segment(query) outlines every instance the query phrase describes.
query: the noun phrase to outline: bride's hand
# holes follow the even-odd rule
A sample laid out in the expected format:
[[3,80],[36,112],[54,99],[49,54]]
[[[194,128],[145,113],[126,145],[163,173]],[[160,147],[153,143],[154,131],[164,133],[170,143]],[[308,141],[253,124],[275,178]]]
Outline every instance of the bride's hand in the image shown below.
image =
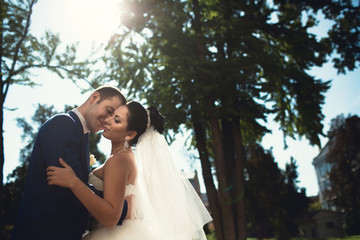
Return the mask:
[[72,168],[61,158],[60,157],[59,161],[63,168],[59,167],[51,166],[47,168],[47,176],[48,184],[50,185],[54,185],[67,188],[71,188],[73,185],[77,177],[76,176]]

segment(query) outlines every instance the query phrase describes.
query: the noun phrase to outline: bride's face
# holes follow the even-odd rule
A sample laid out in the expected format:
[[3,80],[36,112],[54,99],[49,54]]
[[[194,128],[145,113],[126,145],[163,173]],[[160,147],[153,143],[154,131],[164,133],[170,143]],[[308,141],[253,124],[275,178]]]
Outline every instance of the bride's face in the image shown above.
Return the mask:
[[122,106],[118,108],[114,112],[113,116],[111,116],[105,119],[105,123],[104,127],[103,136],[108,139],[114,142],[123,142],[125,141],[125,137],[127,136],[129,132],[127,129],[128,124],[127,121],[128,108],[126,106]]

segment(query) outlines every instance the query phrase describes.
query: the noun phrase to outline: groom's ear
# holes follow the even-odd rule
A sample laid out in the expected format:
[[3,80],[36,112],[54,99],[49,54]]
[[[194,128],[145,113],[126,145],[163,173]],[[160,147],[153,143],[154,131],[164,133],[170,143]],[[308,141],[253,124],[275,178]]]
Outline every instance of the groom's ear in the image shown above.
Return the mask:
[[89,99],[89,103],[92,104],[98,102],[100,99],[100,93],[98,92],[93,92],[90,97]]

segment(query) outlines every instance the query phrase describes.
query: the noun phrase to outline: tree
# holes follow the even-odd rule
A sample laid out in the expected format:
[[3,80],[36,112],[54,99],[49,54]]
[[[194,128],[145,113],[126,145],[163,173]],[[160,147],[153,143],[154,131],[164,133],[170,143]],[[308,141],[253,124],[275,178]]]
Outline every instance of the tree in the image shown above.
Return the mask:
[[341,114],[331,121],[331,127],[328,134],[329,136],[329,153],[326,160],[333,165],[329,175],[331,188],[325,194],[332,199],[335,206],[344,213],[344,217],[345,231],[350,235],[355,235],[360,234],[360,151],[360,118],[357,116],[349,116],[346,118]]
[[281,205],[282,190],[284,183],[284,179],[270,151],[266,151],[259,145],[252,145],[247,149],[248,155],[245,165],[246,178],[245,182],[246,200],[246,214],[247,224],[249,227],[248,233],[250,237],[257,237],[258,239],[274,237],[275,227],[273,223],[274,217],[279,210],[279,206]]
[[[336,69],[338,70],[338,73],[345,74],[347,70],[354,70],[357,66],[360,59],[360,32],[358,28],[360,21],[360,6],[358,1],[346,0],[335,0],[315,1],[301,0],[299,1],[289,1],[294,5],[302,9],[311,9],[314,13],[321,12],[324,14],[326,19],[330,20],[334,23],[328,33],[328,37],[322,40],[326,45],[331,46],[331,50],[336,54],[332,60]],[[280,0],[275,2],[286,3],[287,1],[285,0]]]
[[[12,173],[7,176],[7,182],[4,186],[2,197],[4,208],[1,209],[0,216],[5,221],[1,229],[0,236],[1,239],[8,239],[9,237],[15,221],[16,215],[24,190],[25,184],[25,180],[29,162],[33,147],[38,131],[44,122],[54,115],[60,112],[56,111],[53,106],[38,104],[37,108],[31,120],[30,121],[24,118],[17,118],[17,125],[23,129],[22,139],[26,144],[20,151],[20,165],[14,169]],[[102,163],[105,159],[105,155],[99,151],[97,145],[101,137],[100,133],[97,134],[91,133],[89,141],[89,151],[96,156],[97,160]],[[69,106],[65,105],[64,112],[66,112],[77,106]]]
[[[315,12],[327,8],[328,1],[319,1],[316,9],[307,1],[303,1],[299,4],[289,1],[248,1],[198,0],[176,1],[172,0],[160,1],[153,0],[139,1],[123,1],[123,23],[126,27],[110,41],[108,47],[110,54],[106,60],[109,71],[100,78],[107,81],[119,78],[119,87],[129,89],[130,96],[146,98],[148,104],[157,106],[167,117],[167,128],[178,132],[181,126],[191,129],[202,166],[203,175],[218,240],[246,239],[246,226],[244,204],[244,146],[260,140],[267,130],[261,123],[270,114],[274,114],[285,136],[304,136],[313,144],[321,145],[319,138],[323,127],[321,122],[324,117],[320,109],[324,101],[324,94],[329,87],[329,83],[310,76],[307,72],[312,66],[320,66],[326,62],[326,58],[338,44],[330,38],[317,40],[315,36],[308,33],[308,29],[316,25]],[[126,40],[135,34],[141,34],[144,39],[143,43],[130,42]],[[211,166],[215,166],[218,188],[215,187]],[[353,58],[354,65],[359,59]],[[350,33],[357,28],[350,28]],[[305,15],[305,21],[300,20]],[[347,55],[350,61],[351,55]]]
[[[287,236],[295,237],[299,233],[297,224],[295,223],[295,219],[297,219],[306,212],[309,207],[310,199],[306,195],[306,188],[299,188],[297,185],[299,181],[297,176],[299,176],[297,171],[298,165],[296,164],[296,160],[291,157],[290,162],[286,164],[285,169],[282,173],[284,177],[284,183],[282,201],[281,205],[283,209],[285,216],[281,220],[285,227],[285,236],[282,236],[282,239],[288,239]],[[281,236],[281,232],[279,231],[277,236]]]
[[[88,61],[78,61],[76,57],[76,45],[68,45],[63,53],[59,53],[58,47],[60,46],[60,41],[59,36],[55,35],[48,31],[43,38],[38,39],[30,33],[31,18],[34,4],[36,4],[37,0],[2,0],[1,3],[1,60],[1,94],[0,98],[1,102],[0,124],[2,133],[3,127],[4,104],[10,85],[15,84],[25,85],[32,87],[37,84],[31,80],[30,75],[31,69],[38,68],[43,68],[55,72],[59,77],[72,79],[74,81],[81,79],[87,81],[86,79],[89,75],[90,71],[87,67]],[[2,189],[3,183],[4,148],[3,135],[1,135],[0,162],[0,190]]]
[[260,238],[258,239],[276,237],[276,239],[288,239],[291,237],[295,237],[298,232],[296,223],[293,221],[298,217],[305,212],[309,205],[309,201],[305,194],[305,190],[297,187],[298,179],[297,166],[295,160],[291,159],[286,165],[285,170],[281,170],[278,166],[273,157],[271,151],[265,150],[259,145],[251,145],[246,148],[247,158],[245,165],[246,212],[247,220],[247,224],[249,227],[249,236]]

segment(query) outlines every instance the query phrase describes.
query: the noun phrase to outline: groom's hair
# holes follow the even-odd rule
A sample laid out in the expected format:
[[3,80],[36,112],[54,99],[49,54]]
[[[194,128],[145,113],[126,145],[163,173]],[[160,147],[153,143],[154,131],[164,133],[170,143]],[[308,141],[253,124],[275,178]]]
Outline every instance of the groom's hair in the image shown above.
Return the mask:
[[126,104],[126,99],[123,94],[122,94],[118,88],[110,86],[104,85],[106,86],[101,86],[97,88],[94,92],[98,92],[100,95],[100,101],[99,99],[98,103],[101,103],[103,100],[111,98],[115,96],[117,96],[120,100],[122,104]]

